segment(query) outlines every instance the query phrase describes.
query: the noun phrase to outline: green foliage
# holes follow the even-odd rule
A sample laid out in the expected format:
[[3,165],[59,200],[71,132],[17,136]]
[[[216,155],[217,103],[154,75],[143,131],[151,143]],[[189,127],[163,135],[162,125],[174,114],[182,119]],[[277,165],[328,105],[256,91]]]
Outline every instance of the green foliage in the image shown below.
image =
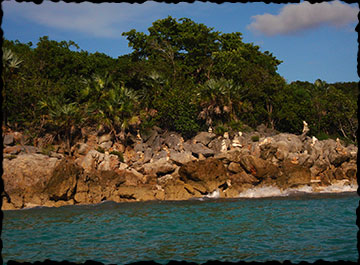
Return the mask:
[[123,153],[122,153],[118,151],[114,150],[109,153],[112,154],[118,156],[120,162],[124,162],[124,160]]
[[95,150],[99,152],[104,154],[105,153],[105,149],[100,146],[97,146],[97,148]]
[[55,150],[53,145],[51,144],[47,144],[46,146],[42,147],[40,152],[45,155],[50,156],[51,152],[53,152]]
[[51,133],[67,143],[68,151],[81,126],[99,126],[123,140],[126,132],[143,131],[156,125],[164,129],[177,131],[185,137],[191,137],[201,130],[207,130],[209,126],[213,127],[216,133],[222,134],[226,131],[249,131],[263,123],[277,131],[301,134],[304,120],[309,124],[310,135],[338,137],[348,142],[357,143],[356,134],[358,125],[357,114],[358,83],[354,82],[328,84],[320,79],[313,83],[299,81],[288,84],[276,71],[281,61],[268,51],[261,52],[259,47],[251,43],[244,43],[240,32],[222,33],[200,23],[196,23],[188,18],[176,19],[170,16],[153,22],[146,33],[138,32],[134,29],[123,33],[134,52],[114,59],[102,53],[89,53],[80,49],[78,45],[72,41],[54,41],[45,36],[40,38],[35,47],[30,43],[25,44],[18,41],[3,40],[3,64],[2,79],[4,86],[2,91],[3,101],[2,107],[4,124],[15,129],[27,130],[33,139],[40,135]]
[[228,132],[228,128],[222,124],[217,124],[219,125],[215,126],[214,133],[219,136],[221,136],[226,132]]
[[155,119],[162,128],[166,128],[180,133],[186,138],[190,137],[194,135],[198,132],[200,128],[197,119],[197,106],[190,102],[193,94],[189,90],[185,89],[175,88],[170,88],[168,87],[159,93],[162,95],[158,97],[154,100],[153,105],[157,112]]
[[259,140],[259,136],[257,135],[253,135],[251,138],[252,141],[254,142],[258,142]]

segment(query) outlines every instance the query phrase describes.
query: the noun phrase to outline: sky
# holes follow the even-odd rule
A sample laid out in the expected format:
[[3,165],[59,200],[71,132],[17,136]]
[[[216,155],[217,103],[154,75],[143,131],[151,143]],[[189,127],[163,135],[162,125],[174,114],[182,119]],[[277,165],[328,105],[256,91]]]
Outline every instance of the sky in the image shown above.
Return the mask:
[[35,46],[41,36],[49,36],[50,40],[63,41],[73,41],[79,45],[81,49],[92,53],[97,52],[104,53],[114,58],[133,52],[128,46],[128,41],[121,34],[132,29],[146,33],[154,21],[171,16],[177,19],[185,17],[224,33],[239,32],[243,33],[243,42],[259,45],[261,51],[270,51],[278,59],[283,61],[278,68],[278,72],[288,83],[299,80],[313,82],[318,79],[331,83],[337,82],[360,81],[357,72],[357,57],[358,47],[356,27],[358,23],[359,6],[355,4],[348,4],[339,0],[314,4],[304,1],[299,3],[279,4],[266,4],[262,2],[250,3],[224,3],[220,4],[196,1],[192,3],[183,2],[176,4],[170,4],[147,1],[141,4],[117,3],[104,3],[96,4],[88,2],[78,3],[53,2],[45,1],[41,4],[28,3],[24,2],[19,3],[11,0],[2,2],[3,18],[1,27],[7,40],[18,40],[24,43],[32,42]]

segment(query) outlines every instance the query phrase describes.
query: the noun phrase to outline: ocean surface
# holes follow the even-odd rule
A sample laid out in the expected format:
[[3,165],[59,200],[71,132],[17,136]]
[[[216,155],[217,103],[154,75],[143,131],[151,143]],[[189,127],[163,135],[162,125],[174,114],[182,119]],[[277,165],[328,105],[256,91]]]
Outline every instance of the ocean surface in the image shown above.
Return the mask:
[[289,260],[294,263],[302,261],[313,262],[320,259],[327,261],[358,261],[356,211],[359,204],[359,196],[354,192],[313,194],[301,192],[294,192],[283,196],[256,198],[250,195],[237,199],[221,199],[205,198],[201,200],[122,203],[106,202],[97,205],[77,206],[68,206],[57,208],[37,208],[4,212],[2,237],[3,243],[2,255],[5,265],[8,260],[35,262],[49,259],[57,261],[64,260],[83,263],[87,260],[99,261],[105,264],[126,264],[139,261],[152,260],[164,264],[172,260],[202,263],[213,260],[236,262],[241,261],[258,261],[262,262],[272,260],[280,261]]

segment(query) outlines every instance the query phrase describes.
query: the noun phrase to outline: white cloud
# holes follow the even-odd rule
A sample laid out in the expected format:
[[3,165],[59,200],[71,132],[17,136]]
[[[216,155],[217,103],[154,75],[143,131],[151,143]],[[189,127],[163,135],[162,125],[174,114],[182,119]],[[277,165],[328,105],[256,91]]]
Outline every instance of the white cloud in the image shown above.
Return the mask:
[[155,2],[146,2],[142,4],[116,3],[107,3],[97,4],[86,2],[78,4],[76,3],[55,2],[46,1],[39,5],[32,3],[19,3],[12,1],[3,3],[4,16],[13,19],[26,19],[31,22],[34,22],[40,25],[46,26],[58,29],[74,31],[96,37],[104,37],[115,38],[120,37],[122,32],[127,31],[131,29],[131,25],[142,19],[156,4]]
[[269,36],[284,34],[291,34],[308,29],[315,28],[325,24],[337,27],[342,27],[347,25],[350,23],[357,21],[358,8],[347,4],[344,4],[338,1],[334,1],[329,3],[327,2],[312,4],[308,2],[303,2],[299,4],[289,4],[283,7],[278,15],[267,14],[252,16],[253,21],[247,28],[252,31],[262,33]]

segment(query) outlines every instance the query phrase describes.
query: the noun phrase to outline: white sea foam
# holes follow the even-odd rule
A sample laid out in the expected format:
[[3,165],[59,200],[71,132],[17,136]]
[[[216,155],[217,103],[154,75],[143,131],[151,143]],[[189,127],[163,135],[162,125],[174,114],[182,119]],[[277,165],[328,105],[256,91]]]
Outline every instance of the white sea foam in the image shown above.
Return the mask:
[[249,189],[245,191],[240,193],[239,196],[241,198],[255,198],[266,197],[283,196],[283,193],[279,188],[271,186],[268,186],[264,187],[256,187],[252,189]]
[[351,184],[345,181],[338,181],[338,182],[330,186],[325,187],[319,192],[324,193],[331,193],[348,192],[352,192],[357,191],[358,185]]
[[204,196],[204,197],[209,198],[220,198],[220,193],[218,189],[209,194]]
[[268,197],[287,196],[300,193],[332,193],[349,192],[353,192],[357,191],[358,186],[344,182],[339,182],[330,186],[324,187],[319,187],[315,190],[310,186],[301,186],[297,188],[292,188],[281,190],[274,186],[270,186],[256,187],[242,192],[237,196],[240,198],[259,198]]

